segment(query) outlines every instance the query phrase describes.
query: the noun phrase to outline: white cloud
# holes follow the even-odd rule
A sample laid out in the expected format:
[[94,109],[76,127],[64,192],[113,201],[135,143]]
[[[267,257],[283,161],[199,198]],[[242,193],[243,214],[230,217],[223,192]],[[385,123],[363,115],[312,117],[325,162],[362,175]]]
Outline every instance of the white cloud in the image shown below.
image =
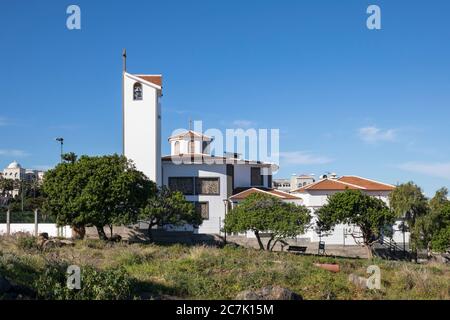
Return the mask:
[[385,142],[391,142],[396,140],[396,134],[397,130],[395,129],[390,129],[384,130],[379,128],[375,126],[367,126],[369,127],[365,127],[358,129],[358,134],[361,140],[368,143]]
[[0,149],[0,156],[18,157],[24,157],[29,155],[28,153],[22,150],[12,149],[9,150],[5,149]]
[[403,170],[422,174],[430,176],[448,179],[450,180],[450,162],[432,163],[407,162],[398,166],[398,167]]
[[292,152],[282,152],[278,155],[280,155],[280,162],[290,165],[316,165],[325,164],[333,162],[333,159],[323,156],[316,155],[310,152],[306,151],[294,151]]
[[240,119],[241,120],[234,120],[232,123],[232,124],[234,127],[243,128],[248,128],[255,127],[256,125],[256,123],[252,121],[248,120],[244,120]]

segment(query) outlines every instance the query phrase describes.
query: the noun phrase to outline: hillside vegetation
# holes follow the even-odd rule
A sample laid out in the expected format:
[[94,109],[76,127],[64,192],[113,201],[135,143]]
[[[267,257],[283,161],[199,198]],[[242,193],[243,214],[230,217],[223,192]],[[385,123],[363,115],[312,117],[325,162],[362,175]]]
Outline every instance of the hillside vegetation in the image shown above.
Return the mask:
[[[198,246],[193,247],[177,245],[167,246],[112,243],[95,240],[77,241],[75,245],[41,250],[30,237],[15,238],[0,238],[0,274],[20,285],[31,288],[37,294],[34,298],[57,299],[168,299],[176,298],[191,299],[233,299],[242,290],[257,289],[270,285],[278,285],[289,289],[299,294],[305,299],[450,299],[450,266],[435,264],[419,265],[411,263],[374,260],[373,261],[325,257],[301,256],[277,252],[266,252],[250,249],[232,247],[218,248]],[[375,291],[360,289],[348,281],[349,274],[353,273],[367,277],[366,269],[369,264],[377,264],[381,269],[382,289]],[[76,291],[65,289],[65,267],[76,264],[82,267],[82,291]],[[341,269],[340,273],[332,273],[313,266],[317,262],[338,263]]]

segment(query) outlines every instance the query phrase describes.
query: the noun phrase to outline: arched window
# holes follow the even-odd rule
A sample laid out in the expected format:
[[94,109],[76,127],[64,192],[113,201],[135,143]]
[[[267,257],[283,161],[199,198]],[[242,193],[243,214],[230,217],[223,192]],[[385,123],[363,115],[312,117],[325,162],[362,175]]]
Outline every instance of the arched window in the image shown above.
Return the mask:
[[133,87],[133,100],[141,100],[143,99],[142,88],[142,84],[138,82],[136,82]]
[[174,144],[174,153],[175,155],[179,155],[180,153],[180,142],[178,141],[177,140]]

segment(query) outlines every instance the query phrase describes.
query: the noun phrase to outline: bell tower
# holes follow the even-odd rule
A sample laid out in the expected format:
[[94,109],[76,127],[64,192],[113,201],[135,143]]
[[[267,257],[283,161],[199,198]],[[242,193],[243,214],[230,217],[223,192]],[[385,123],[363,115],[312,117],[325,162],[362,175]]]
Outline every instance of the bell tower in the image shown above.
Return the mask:
[[123,154],[129,159],[133,161],[137,169],[143,172],[146,176],[159,185],[161,185],[161,106],[160,100],[162,95],[162,75],[135,74],[131,74],[126,71],[126,53],[124,50],[124,62],[122,90],[123,96]]

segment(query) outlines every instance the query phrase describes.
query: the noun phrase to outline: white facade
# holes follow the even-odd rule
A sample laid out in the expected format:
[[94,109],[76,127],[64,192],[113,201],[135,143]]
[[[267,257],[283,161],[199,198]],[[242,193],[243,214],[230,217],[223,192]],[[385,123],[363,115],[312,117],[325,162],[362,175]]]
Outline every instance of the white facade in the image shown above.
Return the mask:
[[[161,186],[161,106],[160,102],[161,96],[161,86],[148,81],[144,78],[139,76],[130,74],[125,72],[123,76],[124,83],[123,130],[124,155],[129,159],[133,160],[137,169],[143,172],[146,176]],[[134,89],[136,84],[140,84],[142,90],[141,99],[136,99],[134,95]]]
[[[359,229],[349,225],[340,224],[335,226],[334,231],[320,237],[318,233],[311,227],[306,234],[299,236],[299,238],[306,238],[313,242],[323,241],[327,244],[338,245],[357,245],[357,243],[351,234],[359,231]],[[324,205],[328,203],[328,198],[334,194],[344,190],[317,190],[305,188],[291,193],[303,199],[303,203],[310,211],[312,215],[312,225],[314,226],[317,219],[315,212]],[[371,196],[378,198],[384,202],[389,206],[389,195],[391,191],[387,190],[365,190],[361,188],[361,191]],[[403,233],[399,231],[399,226],[402,221],[397,221],[393,227],[394,232],[393,236],[393,240],[397,242],[403,242]],[[405,241],[409,243],[409,233],[405,233]],[[336,179],[327,181],[337,181]],[[370,182],[375,182],[371,180],[366,180]]]

